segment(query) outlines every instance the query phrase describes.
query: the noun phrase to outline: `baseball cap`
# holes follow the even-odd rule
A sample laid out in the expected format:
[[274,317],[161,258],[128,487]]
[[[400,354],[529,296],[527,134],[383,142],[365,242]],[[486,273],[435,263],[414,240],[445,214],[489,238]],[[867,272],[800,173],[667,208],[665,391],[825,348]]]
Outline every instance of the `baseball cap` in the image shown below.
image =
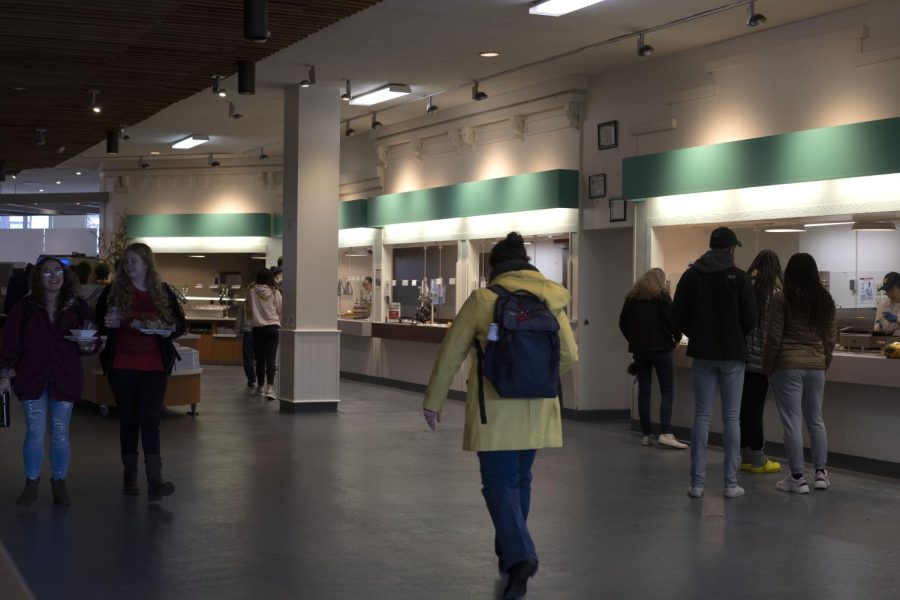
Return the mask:
[[883,285],[879,289],[879,291],[887,291],[895,287],[900,287],[900,273],[894,272],[890,272],[885,275],[883,281]]
[[709,247],[712,249],[726,249],[742,245],[732,229],[725,227],[719,227],[714,230],[710,237]]

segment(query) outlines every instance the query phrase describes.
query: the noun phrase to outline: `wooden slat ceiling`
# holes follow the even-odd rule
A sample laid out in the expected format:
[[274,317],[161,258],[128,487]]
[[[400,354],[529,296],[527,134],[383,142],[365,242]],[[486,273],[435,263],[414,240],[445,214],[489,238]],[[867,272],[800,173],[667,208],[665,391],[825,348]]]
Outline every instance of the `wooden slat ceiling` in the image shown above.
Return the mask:
[[[243,0],[229,0],[0,0],[0,160],[10,174],[24,169],[54,166],[106,138],[106,131],[140,122],[162,109],[211,85],[211,75],[230,75],[237,71],[237,60],[258,61],[338,21],[376,4],[381,0],[268,0],[270,39],[262,45],[243,39]],[[99,115],[89,111],[91,89],[102,90],[96,99],[103,109]],[[37,145],[38,129],[46,129],[44,146]]]

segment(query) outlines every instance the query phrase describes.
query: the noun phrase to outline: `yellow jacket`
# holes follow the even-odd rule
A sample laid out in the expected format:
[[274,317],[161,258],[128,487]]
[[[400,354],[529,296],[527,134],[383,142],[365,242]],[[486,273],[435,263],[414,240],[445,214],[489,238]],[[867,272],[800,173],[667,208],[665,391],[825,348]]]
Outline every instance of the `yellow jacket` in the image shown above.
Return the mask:
[[[500,398],[489,381],[484,381],[487,424],[482,424],[479,416],[477,361],[473,359],[467,383],[466,413],[463,449],[469,451],[521,450],[562,446],[561,416],[558,398]],[[475,337],[484,348],[489,325],[492,321],[497,294],[489,290],[481,289],[472,293],[460,310],[441,345],[436,363],[431,374],[423,405],[426,410],[438,411],[442,409],[453,377],[472,348]],[[520,270],[501,273],[491,282],[510,291],[525,290],[540,298],[557,317],[560,325],[560,374],[569,371],[577,361],[577,345],[565,310],[570,298],[569,293],[560,285],[547,279],[538,271]]]

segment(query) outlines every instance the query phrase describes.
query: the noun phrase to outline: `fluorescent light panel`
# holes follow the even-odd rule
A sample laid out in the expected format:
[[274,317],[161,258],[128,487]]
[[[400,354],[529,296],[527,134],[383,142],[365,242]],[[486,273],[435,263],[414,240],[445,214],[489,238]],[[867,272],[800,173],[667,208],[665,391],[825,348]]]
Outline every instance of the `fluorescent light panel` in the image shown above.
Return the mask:
[[808,223],[804,226],[808,228],[811,227],[819,227],[834,226],[851,225],[855,222],[850,221],[848,222],[840,222],[818,223]]
[[565,14],[576,11],[603,1],[604,0],[547,0],[529,8],[529,12],[536,15],[558,17]]
[[349,105],[371,106],[410,94],[411,90],[409,86],[401,84],[389,84],[381,88],[360,95],[351,99]]
[[172,144],[172,149],[190,149],[210,141],[209,136],[191,135],[179,140]]
[[789,225],[785,226],[776,226],[764,229],[766,233],[784,233],[805,232],[806,230],[805,226],[801,225]]

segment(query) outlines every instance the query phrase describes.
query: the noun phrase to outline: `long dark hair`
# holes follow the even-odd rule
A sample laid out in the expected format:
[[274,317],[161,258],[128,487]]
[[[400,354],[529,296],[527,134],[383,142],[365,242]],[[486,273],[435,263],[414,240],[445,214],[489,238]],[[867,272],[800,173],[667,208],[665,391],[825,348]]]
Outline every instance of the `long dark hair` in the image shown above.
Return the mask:
[[748,270],[748,274],[753,282],[754,292],[757,308],[762,312],[775,291],[782,288],[784,277],[779,258],[773,250],[764,249],[755,257]]
[[810,254],[804,253],[796,253],[789,259],[784,275],[784,292],[787,318],[804,318],[814,330],[824,337],[828,329],[832,326],[835,315],[835,306],[831,296],[821,283],[816,262]]
[[32,269],[30,275],[30,293],[32,301],[38,304],[43,305],[46,300],[46,290],[44,284],[42,272],[43,268],[50,263],[54,263],[63,269],[63,283],[59,291],[54,309],[54,315],[59,313],[66,305],[69,301],[75,298],[78,281],[77,276],[72,269],[61,263],[58,259],[50,257],[43,257]]

